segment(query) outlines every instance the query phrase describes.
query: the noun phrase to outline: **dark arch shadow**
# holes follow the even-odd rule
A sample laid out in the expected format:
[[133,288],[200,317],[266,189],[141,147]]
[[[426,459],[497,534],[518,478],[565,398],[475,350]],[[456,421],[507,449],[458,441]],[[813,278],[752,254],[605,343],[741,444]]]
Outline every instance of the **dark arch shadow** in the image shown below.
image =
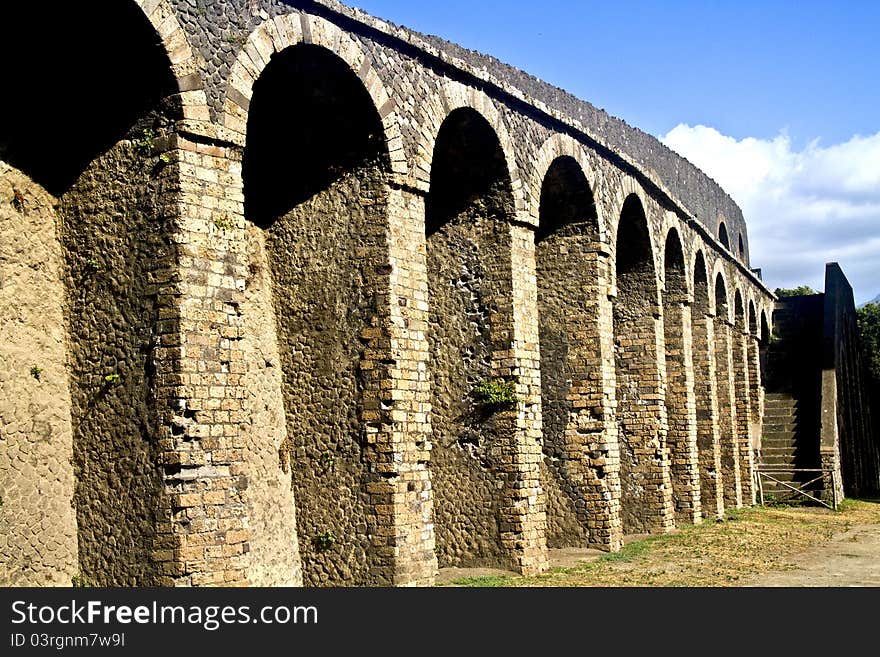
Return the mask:
[[0,60],[3,64],[4,101],[0,105],[0,159],[19,169],[58,197],[74,183],[91,161],[128,135],[134,126],[158,105],[166,104],[165,114],[179,114],[178,87],[161,39],[140,8],[133,1],[99,0],[90,2],[54,2],[36,12],[30,3],[6,2],[0,12],[0,22],[4,27],[0,48]]
[[336,181],[353,170],[374,165],[384,171],[391,170],[383,126],[370,94],[345,61],[323,47],[309,44],[298,44],[274,55],[255,84],[248,117],[247,144],[243,160],[245,215],[261,227],[268,227],[276,219],[312,197],[326,190]]
[[722,245],[729,250],[731,248],[728,231],[726,226],[723,220],[719,225],[718,235],[719,239]]
[[441,125],[435,144],[431,170],[430,191],[426,200],[426,234],[429,238],[445,223],[476,204],[481,204],[481,212],[485,217],[506,220],[509,212],[506,203],[484,202],[496,193],[510,194],[510,176],[502,148],[494,129],[484,117],[471,108],[460,108],[451,112]]

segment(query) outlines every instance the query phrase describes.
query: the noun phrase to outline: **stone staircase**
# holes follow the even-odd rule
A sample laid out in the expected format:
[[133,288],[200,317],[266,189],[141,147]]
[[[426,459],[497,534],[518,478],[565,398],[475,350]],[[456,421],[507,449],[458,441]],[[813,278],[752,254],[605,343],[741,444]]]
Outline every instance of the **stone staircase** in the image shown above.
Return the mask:
[[[768,393],[765,397],[761,454],[759,465],[761,470],[782,469],[793,469],[797,467],[798,461],[797,428],[797,413],[798,401],[789,393]],[[777,496],[789,489],[765,479],[762,483],[765,495]],[[773,473],[774,478],[791,483],[794,479],[794,473]]]
[[[821,361],[816,356],[821,345],[822,327],[822,295],[812,295],[785,300],[777,305],[773,315],[774,335],[767,352],[767,373],[761,453],[758,465],[759,471],[785,470],[808,470],[820,468],[819,450]],[[805,472],[770,473],[775,479],[796,485],[803,484],[817,477],[817,473]],[[765,497],[788,496],[791,490],[762,478]],[[809,486],[810,491],[821,487],[821,481]]]

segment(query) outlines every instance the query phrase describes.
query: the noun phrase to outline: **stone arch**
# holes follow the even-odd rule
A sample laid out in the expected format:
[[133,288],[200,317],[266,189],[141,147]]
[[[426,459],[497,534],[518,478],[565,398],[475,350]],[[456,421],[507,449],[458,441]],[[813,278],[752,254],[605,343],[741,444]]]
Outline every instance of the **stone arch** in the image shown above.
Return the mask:
[[669,295],[675,302],[682,303],[688,301],[690,287],[682,242],[678,229],[671,226],[666,232],[665,246],[663,252],[664,296]]
[[739,285],[736,285],[734,292],[734,304],[733,308],[734,314],[734,324],[740,332],[745,332],[746,328],[746,317],[745,312],[746,310],[744,298],[742,291]]
[[724,319],[727,323],[732,323],[731,314],[731,305],[729,302],[728,293],[729,287],[727,279],[727,274],[724,268],[723,259],[717,259],[713,268],[711,282],[713,313],[718,319]]
[[704,518],[721,517],[724,510],[718,416],[718,401],[716,379],[716,363],[714,347],[715,333],[712,304],[713,292],[703,250],[696,248],[692,267],[693,275],[693,303],[692,322],[694,378],[698,458],[700,473],[701,510]]
[[763,417],[763,382],[761,360],[760,328],[754,299],[750,298],[748,302],[747,319],[747,360],[749,379],[749,398],[751,418],[753,449],[759,450],[762,433]]
[[188,39],[169,0],[134,0],[144,13],[162,40],[176,79],[181,100],[183,118],[196,121],[210,121],[210,116],[203,81],[199,72],[202,64],[201,58],[196,56],[189,44]]
[[[622,180],[613,197],[611,215],[617,218],[616,224],[609,225],[609,241],[614,248],[615,260],[618,252],[616,246],[619,241],[620,218],[624,215],[625,206],[629,203],[632,208],[637,201],[640,212],[644,215],[647,228],[647,239],[650,246],[651,260],[651,268],[654,273],[654,304],[657,309],[660,305],[661,281],[662,266],[658,252],[659,248],[655,241],[655,233],[652,229],[652,224],[648,216],[649,198],[641,186],[632,178],[628,176]],[[617,282],[616,275],[618,268],[613,265],[614,279],[614,287],[616,290]],[[602,195],[600,190],[598,195]]]
[[667,442],[670,452],[670,475],[672,486],[672,498],[677,521],[690,524],[701,520],[701,511],[693,363],[693,345],[691,337],[691,311],[688,292],[688,278],[682,242],[677,227],[670,227],[666,234],[663,259],[664,267],[663,319],[667,389],[665,397],[668,422]]
[[543,174],[533,204],[537,206],[535,239],[539,338],[541,362],[541,399],[543,438],[542,487],[547,495],[547,543],[550,548],[578,547],[590,544],[610,547],[613,542],[608,526],[609,507],[605,495],[608,485],[604,465],[595,468],[583,444],[585,434],[595,434],[597,439],[605,429],[608,408],[602,384],[603,354],[608,350],[601,337],[602,316],[607,312],[607,286],[603,284],[606,274],[607,249],[600,244],[599,218],[591,184],[584,171],[585,158],[575,145],[560,135],[548,141],[539,159],[538,171]]
[[757,320],[756,306],[753,299],[749,299],[748,304],[748,333],[756,339],[760,337]]
[[694,308],[695,312],[700,312],[707,315],[712,313],[712,296],[710,293],[708,281],[709,281],[707,265],[704,253],[701,248],[697,248],[694,253],[691,269],[693,273],[693,288]]
[[[144,135],[127,134],[135,124],[143,121],[143,113],[163,101],[168,123],[191,116],[208,120],[207,101],[191,48],[168,0],[124,0],[105,7],[83,7],[72,3],[58,4],[35,24],[31,8],[13,2],[3,9],[5,25],[16,25],[16,31],[3,40],[1,58],[20,62],[7,72],[5,85],[16,90],[16,102],[7,105],[4,126],[14,127],[14,133],[0,135],[0,157],[29,175],[56,196],[62,196],[90,163],[124,138],[135,139]],[[39,42],[51,43],[58,53],[64,53],[53,66],[40,68],[45,60],[28,60],[21,55],[34,45],[28,25],[39,25]],[[166,126],[150,126],[156,139],[150,143],[150,149],[166,147],[157,141]],[[105,29],[108,24],[130,25],[129,31]]]
[[769,323],[767,319],[767,314],[766,310],[762,306],[760,313],[760,339],[763,344],[768,344],[770,340],[771,330]]
[[485,92],[449,79],[436,96],[426,101],[419,124],[422,128],[419,132],[420,138],[416,148],[416,159],[413,171],[413,185],[426,192],[430,190],[432,170],[434,164],[432,155],[436,149],[436,143],[442,126],[450,115],[457,110],[469,109],[480,115],[492,129],[498,140],[508,171],[516,214],[530,223],[527,203],[524,196],[523,187],[515,157],[515,147],[501,112],[496,105]]
[[734,295],[734,326],[731,338],[733,359],[734,389],[737,422],[736,427],[740,464],[740,481],[743,503],[753,505],[755,496],[753,486],[753,469],[754,463],[751,434],[752,429],[751,376],[749,364],[749,346],[747,309],[741,286],[737,284]]
[[429,325],[428,336],[430,358],[432,446],[430,467],[434,498],[434,524],[439,566],[500,565],[517,568],[515,529],[506,503],[516,495],[504,493],[516,479],[510,470],[519,466],[501,455],[515,452],[515,404],[486,405],[480,391],[486,384],[515,388],[518,379],[500,356],[511,352],[514,326],[511,222],[517,217],[508,162],[494,127],[484,114],[464,103],[447,114],[433,142],[429,192],[425,202],[426,257],[428,280]]
[[[591,192],[595,196],[598,183],[597,177],[581,144],[567,134],[555,133],[545,141],[539,150],[529,177],[528,194],[529,213],[535,226],[539,225],[541,209],[542,189],[552,164],[560,158],[567,157],[576,162]],[[600,204],[594,204],[598,231],[598,241],[608,243],[608,232],[605,221],[603,210]]]
[[617,415],[620,445],[621,511],[624,533],[641,533],[645,531],[666,531],[674,526],[666,435],[666,418],[662,385],[662,356],[659,352],[658,334],[662,329],[658,299],[656,258],[651,240],[651,233],[642,201],[637,194],[631,194],[623,201],[616,233],[615,265],[616,269],[616,295],[613,313],[617,383]]
[[292,46],[307,44],[325,48],[340,58],[361,81],[380,117],[393,173],[405,176],[408,170],[403,148],[396,103],[389,93],[387,86],[358,42],[336,24],[318,16],[294,13],[275,17],[265,21],[251,32],[231,68],[223,107],[222,122],[238,142],[244,143],[254,85],[274,55]]
[[[256,388],[269,387],[277,353],[280,391],[276,422],[284,423],[285,432],[270,425],[271,441],[253,431],[248,438],[247,468],[256,469],[249,492],[252,502],[251,543],[261,562],[274,562],[284,582],[300,568],[305,585],[390,585],[394,580],[394,560],[371,540],[382,520],[372,487],[383,478],[372,464],[382,462],[377,442],[382,423],[390,423],[390,394],[381,387],[391,363],[382,353],[388,284],[389,182],[392,172],[386,124],[363,78],[335,51],[319,44],[320,24],[313,24],[313,40],[301,39],[268,57],[251,87],[241,172],[251,273],[241,314],[248,317],[248,376]],[[287,472],[287,491],[276,484],[279,469]],[[294,534],[299,544],[283,545]],[[260,44],[259,30],[251,41]]]

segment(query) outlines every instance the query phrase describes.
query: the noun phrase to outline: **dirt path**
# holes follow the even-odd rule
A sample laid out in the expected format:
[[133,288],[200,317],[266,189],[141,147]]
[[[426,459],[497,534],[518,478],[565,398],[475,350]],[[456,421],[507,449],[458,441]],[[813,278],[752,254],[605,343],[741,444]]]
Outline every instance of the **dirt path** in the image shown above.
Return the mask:
[[880,524],[858,525],[843,533],[835,536],[830,542],[809,550],[790,560],[790,569],[765,573],[744,579],[739,585],[744,586],[771,587],[865,587],[880,586]]

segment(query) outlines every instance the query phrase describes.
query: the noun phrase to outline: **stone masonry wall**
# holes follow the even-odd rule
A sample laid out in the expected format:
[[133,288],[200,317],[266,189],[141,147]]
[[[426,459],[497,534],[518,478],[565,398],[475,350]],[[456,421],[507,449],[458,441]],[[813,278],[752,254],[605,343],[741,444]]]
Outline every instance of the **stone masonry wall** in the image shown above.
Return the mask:
[[667,296],[673,297],[664,304],[664,323],[666,354],[667,391],[665,396],[669,425],[667,441],[671,456],[670,471],[673,502],[677,523],[693,524],[701,518],[701,494],[699,476],[693,358],[693,352],[690,329],[691,324],[690,307],[674,298],[667,288]]
[[57,231],[57,200],[21,173],[0,161],[0,352],[0,565],[0,586],[69,586],[78,570],[76,513],[72,506],[74,483],[69,377],[66,361],[66,336],[62,306],[64,301],[63,262]]
[[[821,410],[822,414],[820,448],[822,468],[837,470],[838,495],[860,496],[880,490],[880,442],[873,432],[867,374],[858,337],[858,328],[851,286],[837,263],[826,264],[823,318],[823,366]],[[830,482],[826,482],[826,490],[830,490]]]
[[735,386],[734,390],[736,405],[736,430],[740,468],[740,485],[743,504],[752,505],[756,503],[756,491],[754,479],[755,458],[752,448],[751,432],[750,375],[748,360],[748,335],[745,331],[742,313],[737,300],[736,322],[732,332],[732,336]]
[[129,136],[92,163],[60,201],[61,235],[67,269],[65,305],[70,338],[72,419],[81,576],[89,583],[105,585],[149,585],[156,581],[152,553],[156,532],[161,481],[157,455],[157,412],[154,400],[156,370],[152,352],[158,344],[156,324],[160,321],[157,294],[161,276],[175,255],[169,239],[169,219],[162,204],[164,195],[173,187],[175,170],[157,158],[144,138],[144,130],[156,130],[161,121],[157,115],[136,126]]
[[694,304],[691,317],[692,321],[694,380],[697,438],[699,460],[702,514],[704,518],[723,517],[724,505],[719,426],[716,366],[714,347],[714,319],[709,313],[709,299],[706,279],[705,264],[700,262],[702,280],[695,275]]
[[288,430],[285,413],[282,366],[273,293],[272,274],[264,230],[250,223],[246,228],[248,247],[248,277],[241,312],[248,319],[242,346],[249,402],[249,429],[246,433],[245,461],[248,465],[251,534],[249,543],[252,562],[248,580],[255,586],[295,586],[303,584],[302,563],[300,558],[296,507],[290,460]]
[[375,274],[384,259],[387,194],[384,190],[382,169],[374,167],[344,174],[325,191],[304,202],[274,223],[267,234],[284,382],[284,399],[288,438],[287,452],[298,510],[297,523],[304,580],[309,585],[355,583],[363,585],[387,583],[391,578],[377,564],[368,529],[372,524],[364,461],[364,391],[368,374],[361,365],[369,357],[362,342],[364,329],[378,325]]
[[512,555],[505,552],[501,542],[501,492],[505,485],[503,459],[514,427],[515,415],[511,410],[486,408],[475,402],[474,387],[493,378],[494,347],[510,339],[512,316],[503,312],[502,297],[510,298],[510,234],[504,217],[511,212],[509,190],[502,188],[484,194],[479,205],[471,205],[427,237],[427,258],[430,306],[429,339],[431,350],[433,451],[430,466],[433,480],[435,529],[440,566],[514,566]]

